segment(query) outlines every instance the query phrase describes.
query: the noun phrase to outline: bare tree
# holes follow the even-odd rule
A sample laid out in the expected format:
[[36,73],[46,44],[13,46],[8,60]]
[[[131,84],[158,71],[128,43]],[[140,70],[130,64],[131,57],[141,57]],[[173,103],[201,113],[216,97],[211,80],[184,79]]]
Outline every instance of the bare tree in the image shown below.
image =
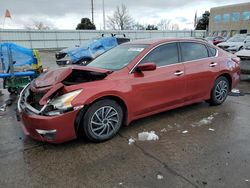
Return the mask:
[[159,23],[157,25],[159,30],[179,30],[179,25],[175,23],[174,24],[171,20],[165,19],[161,19]]
[[118,30],[116,29],[121,30],[130,29],[131,26],[133,21],[132,17],[129,14],[129,12],[127,8],[123,3],[121,6],[117,6],[115,11],[114,12],[112,16],[108,16],[108,25],[111,29]]
[[51,28],[47,25],[42,22],[37,22],[35,21],[32,26],[27,26],[24,28],[31,30],[50,30]]
[[50,27],[46,25],[42,22],[36,22],[34,25],[34,27],[38,30],[50,30]]
[[170,30],[171,26],[171,20],[165,19],[161,19],[159,23],[157,25],[159,30]]
[[179,30],[179,25],[176,23],[172,24],[171,25],[171,29],[174,30]]
[[131,27],[132,30],[145,30],[146,29],[144,25],[143,25],[138,22],[136,22],[132,24]]

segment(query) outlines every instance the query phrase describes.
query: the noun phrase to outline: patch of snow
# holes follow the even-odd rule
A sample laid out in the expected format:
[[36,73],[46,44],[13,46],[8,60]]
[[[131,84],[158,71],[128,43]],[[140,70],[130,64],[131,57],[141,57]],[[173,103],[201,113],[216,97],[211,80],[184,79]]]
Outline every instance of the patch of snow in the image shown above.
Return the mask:
[[211,123],[211,120],[207,118],[205,118],[199,121],[199,123],[200,125],[209,124]]
[[181,132],[184,134],[188,133],[188,130],[185,130]]
[[240,93],[239,89],[232,89],[231,92],[236,94],[240,94]]
[[122,185],[124,183],[120,182],[119,185]]
[[207,118],[209,120],[213,120],[214,118],[212,115]]
[[215,118],[213,117],[215,116],[211,115],[209,117],[201,119],[200,121],[195,123],[191,125],[193,127],[205,125],[211,124],[213,119]]
[[138,133],[138,140],[143,141],[149,141],[154,140],[154,141],[159,139],[158,135],[155,134],[155,131],[152,131],[148,132],[144,132]]
[[176,128],[180,128],[181,126],[179,124],[175,123],[174,124]]
[[135,139],[131,138],[129,138],[128,143],[130,145],[134,143],[135,143]]
[[249,179],[245,179],[246,182],[249,182]]
[[215,129],[211,128],[207,129],[210,131],[215,131]]
[[173,127],[174,126],[168,125],[168,128],[172,129]]
[[163,179],[163,175],[159,174],[157,176],[158,181],[159,180]]
[[167,132],[167,130],[168,129],[164,128],[159,131],[161,132]]

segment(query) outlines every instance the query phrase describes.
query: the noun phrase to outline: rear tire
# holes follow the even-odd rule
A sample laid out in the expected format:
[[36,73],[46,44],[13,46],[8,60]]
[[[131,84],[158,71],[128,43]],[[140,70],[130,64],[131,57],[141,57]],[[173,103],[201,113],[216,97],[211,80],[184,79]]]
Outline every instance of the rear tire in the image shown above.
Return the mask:
[[121,127],[123,120],[123,113],[122,109],[119,104],[115,101],[109,99],[106,99],[98,101],[97,102],[90,106],[86,112],[83,116],[83,118],[81,122],[81,133],[91,141],[96,142],[102,142],[108,140],[112,138],[117,134]]
[[226,99],[229,92],[229,82],[227,78],[223,76],[220,77],[216,79],[213,87],[211,91],[211,97],[209,101],[210,104],[213,105],[219,105],[223,103]]

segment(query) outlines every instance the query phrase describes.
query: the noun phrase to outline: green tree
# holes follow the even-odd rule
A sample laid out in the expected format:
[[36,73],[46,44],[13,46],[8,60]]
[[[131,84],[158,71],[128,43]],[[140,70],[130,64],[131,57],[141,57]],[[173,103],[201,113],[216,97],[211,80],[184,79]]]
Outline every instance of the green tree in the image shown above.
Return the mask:
[[206,30],[208,29],[209,21],[210,12],[208,11],[204,11],[206,12],[202,14],[202,18],[199,19],[195,29],[198,30]]
[[158,27],[154,25],[147,25],[146,30],[158,30]]
[[95,30],[96,28],[96,26],[91,22],[89,18],[82,18],[80,23],[77,25],[76,30]]

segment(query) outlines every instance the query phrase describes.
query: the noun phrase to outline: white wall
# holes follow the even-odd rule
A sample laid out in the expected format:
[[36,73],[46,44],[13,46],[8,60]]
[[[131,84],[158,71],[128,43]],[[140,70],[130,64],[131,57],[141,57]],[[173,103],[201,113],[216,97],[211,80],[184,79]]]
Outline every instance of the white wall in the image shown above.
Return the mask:
[[77,44],[81,44],[84,41],[101,37],[102,34],[107,34],[104,36],[109,36],[110,33],[117,34],[124,34],[132,40],[150,38],[178,37],[206,37],[206,31],[160,31],[138,30],[111,31],[93,30],[51,30],[47,31],[27,30],[0,30],[0,42],[14,42],[23,46],[30,48],[41,49],[62,48],[74,46]]

